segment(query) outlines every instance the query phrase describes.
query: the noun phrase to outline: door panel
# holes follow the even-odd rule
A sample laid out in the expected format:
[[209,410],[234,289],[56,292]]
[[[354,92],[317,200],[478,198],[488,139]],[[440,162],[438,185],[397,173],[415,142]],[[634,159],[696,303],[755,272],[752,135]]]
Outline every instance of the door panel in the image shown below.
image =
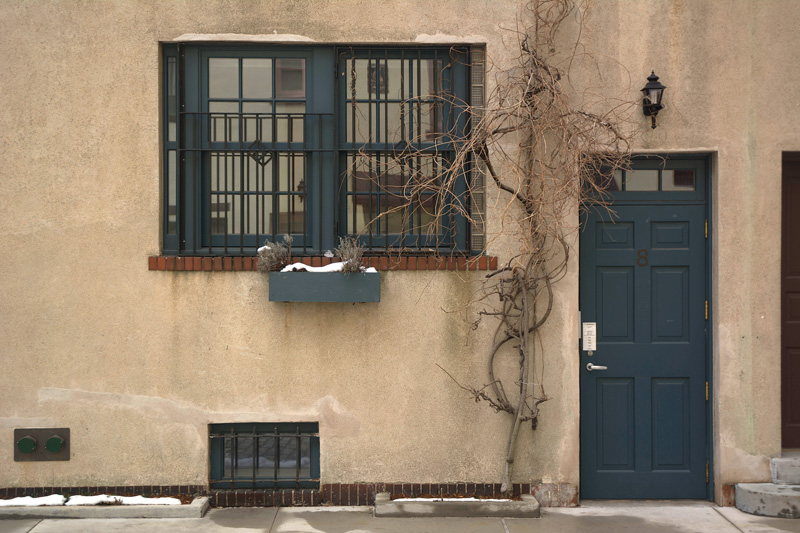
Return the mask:
[[[706,339],[705,306],[706,292],[705,205],[614,205],[612,213],[604,209],[590,212],[585,217],[580,246],[582,321],[597,323],[597,350],[591,355],[581,351],[581,494],[583,498],[706,498]],[[607,370],[586,370],[587,363],[607,366]]]

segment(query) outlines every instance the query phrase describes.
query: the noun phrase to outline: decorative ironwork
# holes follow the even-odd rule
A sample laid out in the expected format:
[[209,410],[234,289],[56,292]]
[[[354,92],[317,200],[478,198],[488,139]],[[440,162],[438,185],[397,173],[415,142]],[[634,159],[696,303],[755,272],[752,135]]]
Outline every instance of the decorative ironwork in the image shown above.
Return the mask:
[[272,161],[273,157],[273,153],[267,149],[267,147],[262,143],[260,139],[257,139],[247,147],[246,151],[247,155],[253,159],[263,167],[264,167]]

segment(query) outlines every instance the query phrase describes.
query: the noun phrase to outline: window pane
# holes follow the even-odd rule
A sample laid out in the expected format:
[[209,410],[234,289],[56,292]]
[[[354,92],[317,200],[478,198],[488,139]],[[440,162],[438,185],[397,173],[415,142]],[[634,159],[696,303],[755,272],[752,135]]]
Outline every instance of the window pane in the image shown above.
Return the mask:
[[614,183],[610,186],[610,190],[617,191],[622,191],[622,180],[623,171],[618,169],[614,171],[613,178]]
[[304,134],[304,123],[305,103],[299,102],[281,102],[276,104],[276,113],[283,116],[276,117],[277,125],[277,142],[303,142]]
[[168,157],[167,189],[168,207],[168,221],[167,234],[175,234],[177,230],[177,159],[175,150],[168,150]]
[[209,58],[209,98],[239,98],[239,60],[235,58]]
[[281,98],[305,98],[305,59],[276,59],[276,97]]
[[443,63],[441,59],[438,60],[424,59],[416,62],[416,69],[414,73],[415,79],[413,89],[413,94],[423,97],[428,97],[438,95],[441,90],[441,78],[443,74]]
[[443,132],[441,102],[418,102],[411,105],[411,116],[409,120],[413,128],[412,137],[412,142],[431,142],[441,136]]
[[658,191],[658,170],[628,170],[625,174],[625,191]]
[[272,98],[272,60],[259,58],[244,58],[242,61],[242,68],[243,98],[253,99]]
[[662,191],[695,191],[695,173],[694,169],[678,169],[676,170],[666,170],[662,171]]
[[[298,448],[298,439],[295,437],[279,437],[280,447],[279,479],[295,479],[297,474],[298,467],[302,470],[303,461],[302,450]],[[298,451],[300,451],[300,460],[298,463]],[[306,461],[310,466],[310,462],[306,456]]]
[[[371,64],[374,68],[374,61],[371,62],[365,59],[352,59],[346,62],[347,69],[346,73],[348,86],[346,97],[350,102],[354,95],[356,99],[366,99],[370,98],[369,88],[370,89],[369,71]],[[371,99],[375,99],[374,93]],[[353,91],[355,87],[355,94]]]
[[622,170],[617,169],[612,172],[608,169],[604,169],[594,174],[594,182],[598,188],[611,192],[622,191]]
[[276,444],[274,438],[270,437],[265,437],[260,439],[259,438],[258,457],[258,477],[262,479],[269,480],[274,479],[275,453]]
[[[387,98],[396,100],[409,97],[409,82],[412,62],[409,60],[389,59],[385,74],[386,82],[388,88],[385,95]],[[385,62],[381,61],[382,66]]]
[[282,155],[278,159],[277,174],[278,186],[281,193],[278,197],[278,208],[276,233],[301,233],[305,231],[305,191],[306,187],[304,167],[304,159],[303,154],[291,153]]
[[[408,131],[410,124],[408,115],[402,116],[403,105],[396,102],[375,102],[371,103],[365,102],[358,102],[354,113],[351,103],[347,105],[346,112],[347,142],[366,143],[371,139],[373,143],[383,143],[388,142],[393,144],[405,139],[409,139],[409,135],[403,135],[403,130]],[[355,114],[355,126],[353,129],[353,118]],[[404,107],[409,108],[410,103]]]
[[410,235],[437,234],[441,232],[437,216],[439,197],[436,193],[441,184],[441,173],[448,168],[440,156],[420,155],[400,159],[384,154],[348,156],[348,233],[368,232],[373,235],[402,234]]
[[209,102],[211,142],[237,142],[239,138],[239,122],[238,118],[239,106],[238,102]]
[[176,57],[169,57],[167,60],[167,93],[168,137],[168,141],[176,141],[176,120],[177,96]]
[[242,102],[243,122],[243,137],[246,142],[251,142],[257,140],[267,143],[272,142],[273,134],[273,130],[272,104],[269,102]]

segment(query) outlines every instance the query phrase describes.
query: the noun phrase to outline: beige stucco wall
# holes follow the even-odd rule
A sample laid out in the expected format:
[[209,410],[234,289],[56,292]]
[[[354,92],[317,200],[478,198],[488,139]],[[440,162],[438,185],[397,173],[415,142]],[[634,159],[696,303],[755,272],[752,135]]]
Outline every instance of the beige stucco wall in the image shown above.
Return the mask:
[[[5,364],[0,386],[0,486],[166,484],[201,484],[207,480],[207,424],[220,421],[320,421],[323,482],[499,480],[508,419],[471,400],[435,364],[443,365],[460,382],[482,386],[488,327],[472,331],[459,308],[476,287],[477,274],[384,272],[380,305],[269,304],[266,277],[256,272],[179,273],[147,271],[147,256],[159,254],[160,183],[159,44],[190,34],[248,34],[283,40],[300,36],[319,42],[485,42],[489,57],[500,65],[510,60],[514,37],[498,29],[516,27],[517,1],[286,1],[260,2],[75,2],[4,2],[0,9],[0,91],[4,108],[0,116],[3,266],[0,281],[0,357]],[[767,459],[780,452],[779,226],[781,150],[800,150],[800,132],[794,121],[799,90],[791,60],[800,40],[792,25],[800,19],[800,4],[788,0],[755,2],[591,0],[587,5],[584,44],[597,69],[588,60],[575,67],[576,92],[602,71],[602,94],[635,101],[652,68],[668,88],[658,128],[650,131],[638,107],[631,108],[630,120],[640,125],[638,150],[713,153],[712,244],[712,313],[715,468],[716,485],[768,478]],[[547,402],[537,432],[523,430],[514,480],[578,484],[578,278],[576,261],[557,289],[557,308],[545,337]],[[52,426],[72,428],[72,461],[56,463],[13,463],[12,427]],[[490,252],[507,259],[509,250],[498,243]],[[570,29],[561,42],[566,45],[576,32]]]

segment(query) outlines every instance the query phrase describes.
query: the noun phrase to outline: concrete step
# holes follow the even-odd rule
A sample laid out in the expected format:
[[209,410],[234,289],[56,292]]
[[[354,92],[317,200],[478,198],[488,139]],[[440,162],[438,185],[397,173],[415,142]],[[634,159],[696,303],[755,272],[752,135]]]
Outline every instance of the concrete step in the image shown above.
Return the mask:
[[780,484],[800,484],[800,457],[792,456],[794,457],[779,457],[771,459],[771,470],[773,483]]
[[792,485],[768,483],[738,483],[736,487],[736,507],[742,511],[756,515],[786,518],[800,518],[800,486]]

